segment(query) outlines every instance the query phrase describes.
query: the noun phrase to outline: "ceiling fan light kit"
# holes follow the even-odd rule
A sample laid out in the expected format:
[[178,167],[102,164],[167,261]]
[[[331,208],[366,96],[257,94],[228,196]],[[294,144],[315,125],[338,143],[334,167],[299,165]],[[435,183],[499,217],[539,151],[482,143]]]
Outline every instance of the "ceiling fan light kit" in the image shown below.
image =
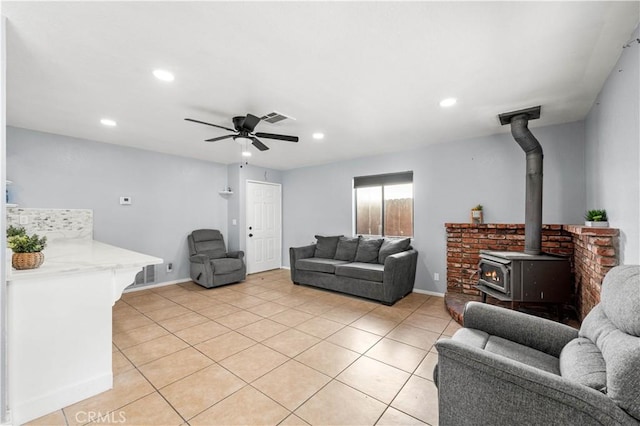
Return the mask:
[[[257,137],[292,142],[298,142],[299,138],[297,136],[293,136],[258,132],[254,133],[255,128],[261,120],[261,118],[251,114],[244,116],[237,116],[233,118],[234,129],[223,126],[189,118],[184,120],[215,127],[232,132],[233,134],[207,139],[206,142],[214,142],[226,139],[232,138],[237,142],[248,147],[249,142],[260,151],[265,151],[269,149],[266,145],[259,140]],[[243,157],[245,151],[248,152],[246,148],[243,152]]]

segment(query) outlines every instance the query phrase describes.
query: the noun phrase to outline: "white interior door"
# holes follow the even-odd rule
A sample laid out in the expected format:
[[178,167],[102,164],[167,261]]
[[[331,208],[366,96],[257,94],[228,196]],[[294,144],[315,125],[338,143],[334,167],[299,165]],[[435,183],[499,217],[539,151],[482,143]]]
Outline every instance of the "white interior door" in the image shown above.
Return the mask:
[[281,185],[270,183],[251,181],[247,181],[246,226],[246,250],[247,272],[251,274],[281,267]]

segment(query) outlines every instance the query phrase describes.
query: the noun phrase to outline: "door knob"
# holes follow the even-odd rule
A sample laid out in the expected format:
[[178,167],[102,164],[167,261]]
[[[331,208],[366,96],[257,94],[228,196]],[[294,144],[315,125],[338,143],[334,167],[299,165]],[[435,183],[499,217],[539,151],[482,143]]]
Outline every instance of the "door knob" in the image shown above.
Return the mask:
[[253,234],[251,233],[250,232],[249,237],[253,237]]

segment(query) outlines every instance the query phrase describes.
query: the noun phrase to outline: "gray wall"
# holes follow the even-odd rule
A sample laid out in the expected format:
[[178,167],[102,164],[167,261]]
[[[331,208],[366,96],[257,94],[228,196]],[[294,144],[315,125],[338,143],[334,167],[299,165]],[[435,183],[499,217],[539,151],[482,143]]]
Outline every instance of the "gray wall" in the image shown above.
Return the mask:
[[[352,234],[352,178],[356,176],[414,170],[414,247],[420,252],[415,288],[440,293],[445,292],[446,258],[446,243],[445,222],[469,222],[469,209],[477,204],[484,204],[485,222],[498,223],[523,223],[525,201],[525,155],[508,133],[431,146],[413,151],[371,157],[314,167],[283,171],[283,264],[288,265],[288,247],[313,243],[315,234]],[[584,122],[531,129],[545,150],[543,219],[545,223],[581,223],[586,195],[584,183]],[[436,272],[440,274],[440,281],[434,283],[432,275]]]
[[[622,264],[640,264],[640,154],[639,150],[640,140],[640,74],[639,70],[640,58],[640,46],[634,42],[630,47],[622,50],[620,59],[610,74],[597,99],[586,119],[586,171],[587,209],[603,208],[607,210],[610,226],[620,229],[620,260]],[[637,27],[632,38],[640,37]]]
[[[88,208],[94,210],[94,239],[113,245],[159,257],[174,264],[174,272],[166,273],[164,264],[156,267],[156,282],[171,281],[190,277],[186,237],[192,230],[200,228],[216,228],[227,234],[227,200],[217,194],[227,183],[227,169],[224,165],[57,135],[16,128],[7,127],[7,175],[14,183],[11,188],[13,200],[22,207],[49,208]],[[119,196],[132,196],[132,206],[119,205]]]

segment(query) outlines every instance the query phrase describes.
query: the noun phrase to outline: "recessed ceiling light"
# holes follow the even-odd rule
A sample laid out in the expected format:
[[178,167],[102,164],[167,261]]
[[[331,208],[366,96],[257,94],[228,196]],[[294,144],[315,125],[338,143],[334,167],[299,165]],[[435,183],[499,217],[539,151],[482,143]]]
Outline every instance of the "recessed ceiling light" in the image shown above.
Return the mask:
[[313,133],[312,137],[316,140],[320,140],[324,139],[324,134],[319,132],[315,132],[317,133]]
[[105,126],[114,127],[117,125],[116,121],[110,119],[104,118],[100,120],[100,123],[104,125]]
[[253,154],[249,151],[243,151],[242,154],[243,157],[251,157],[252,155]]
[[440,106],[443,107],[450,107],[456,104],[457,100],[456,98],[447,98],[440,101]]
[[173,81],[175,79],[174,75],[170,72],[165,70],[159,69],[157,69],[153,71],[153,75],[160,80],[164,81],[169,82]]

